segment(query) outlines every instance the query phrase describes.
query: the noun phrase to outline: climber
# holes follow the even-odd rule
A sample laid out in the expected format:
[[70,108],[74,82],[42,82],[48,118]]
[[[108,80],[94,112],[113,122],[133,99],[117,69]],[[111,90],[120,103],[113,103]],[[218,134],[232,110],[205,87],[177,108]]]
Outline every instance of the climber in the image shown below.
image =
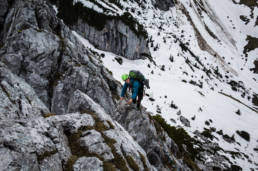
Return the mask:
[[[128,102],[128,104],[136,103],[137,102],[137,108],[140,109],[141,99],[142,101],[144,90],[144,85],[146,85],[148,89],[149,88],[149,84],[148,79],[145,79],[143,75],[138,71],[135,71],[133,70],[129,72],[129,76],[128,74],[123,74],[122,76],[122,80],[125,81],[121,92],[121,96],[120,100],[123,100],[128,87],[132,90],[132,95]],[[137,97],[137,101],[136,100]]]

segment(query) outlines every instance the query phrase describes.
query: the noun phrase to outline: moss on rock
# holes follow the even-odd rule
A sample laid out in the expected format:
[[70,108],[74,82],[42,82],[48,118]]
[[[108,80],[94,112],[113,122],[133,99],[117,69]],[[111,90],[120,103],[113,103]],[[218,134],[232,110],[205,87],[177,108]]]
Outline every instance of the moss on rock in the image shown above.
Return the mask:
[[137,164],[134,159],[130,156],[126,156],[126,159],[130,167],[135,171],[139,171],[140,170]]
[[[169,137],[175,141],[175,142],[178,146],[181,153],[180,155],[182,156],[185,162],[191,168],[195,170],[200,170],[194,161],[197,156],[199,152],[199,149],[195,149],[192,144],[196,144],[196,141],[188,135],[186,131],[182,128],[178,128],[171,126],[168,124],[166,122],[160,115],[156,115],[152,117],[152,118],[157,121],[160,126],[167,132]],[[183,148],[184,144],[187,148],[187,151],[185,151],[184,146]],[[156,127],[157,129],[157,126]]]

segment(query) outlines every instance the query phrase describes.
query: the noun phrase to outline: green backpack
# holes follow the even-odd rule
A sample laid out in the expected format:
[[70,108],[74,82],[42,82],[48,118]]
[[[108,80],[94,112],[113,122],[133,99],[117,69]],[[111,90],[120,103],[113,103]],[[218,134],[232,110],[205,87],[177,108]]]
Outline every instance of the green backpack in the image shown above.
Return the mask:
[[129,73],[129,77],[139,81],[140,82],[144,85],[149,89],[150,88],[149,85],[149,80],[145,78],[143,74],[139,71],[135,70],[131,70]]

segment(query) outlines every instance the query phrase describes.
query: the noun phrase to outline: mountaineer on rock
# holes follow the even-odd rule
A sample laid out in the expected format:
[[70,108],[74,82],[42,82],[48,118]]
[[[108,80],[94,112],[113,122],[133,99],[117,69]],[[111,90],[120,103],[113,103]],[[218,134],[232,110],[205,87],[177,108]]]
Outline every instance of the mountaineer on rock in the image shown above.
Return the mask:
[[146,80],[144,76],[141,72],[133,70],[129,72],[129,76],[128,74],[123,74],[122,76],[122,80],[125,81],[121,92],[121,96],[120,100],[123,100],[128,87],[132,90],[132,95],[129,101],[128,100],[128,104],[135,103],[136,103],[136,97],[137,99],[137,108],[140,109],[141,99],[142,101],[144,90],[144,84],[148,89],[149,87],[149,81],[147,78]]

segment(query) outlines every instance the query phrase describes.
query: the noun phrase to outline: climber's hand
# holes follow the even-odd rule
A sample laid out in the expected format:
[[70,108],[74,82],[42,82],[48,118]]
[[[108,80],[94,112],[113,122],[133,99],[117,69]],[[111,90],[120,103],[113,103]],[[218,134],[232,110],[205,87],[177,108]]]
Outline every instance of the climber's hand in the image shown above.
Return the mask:
[[133,99],[130,99],[128,102],[129,106],[131,103],[132,105]]

